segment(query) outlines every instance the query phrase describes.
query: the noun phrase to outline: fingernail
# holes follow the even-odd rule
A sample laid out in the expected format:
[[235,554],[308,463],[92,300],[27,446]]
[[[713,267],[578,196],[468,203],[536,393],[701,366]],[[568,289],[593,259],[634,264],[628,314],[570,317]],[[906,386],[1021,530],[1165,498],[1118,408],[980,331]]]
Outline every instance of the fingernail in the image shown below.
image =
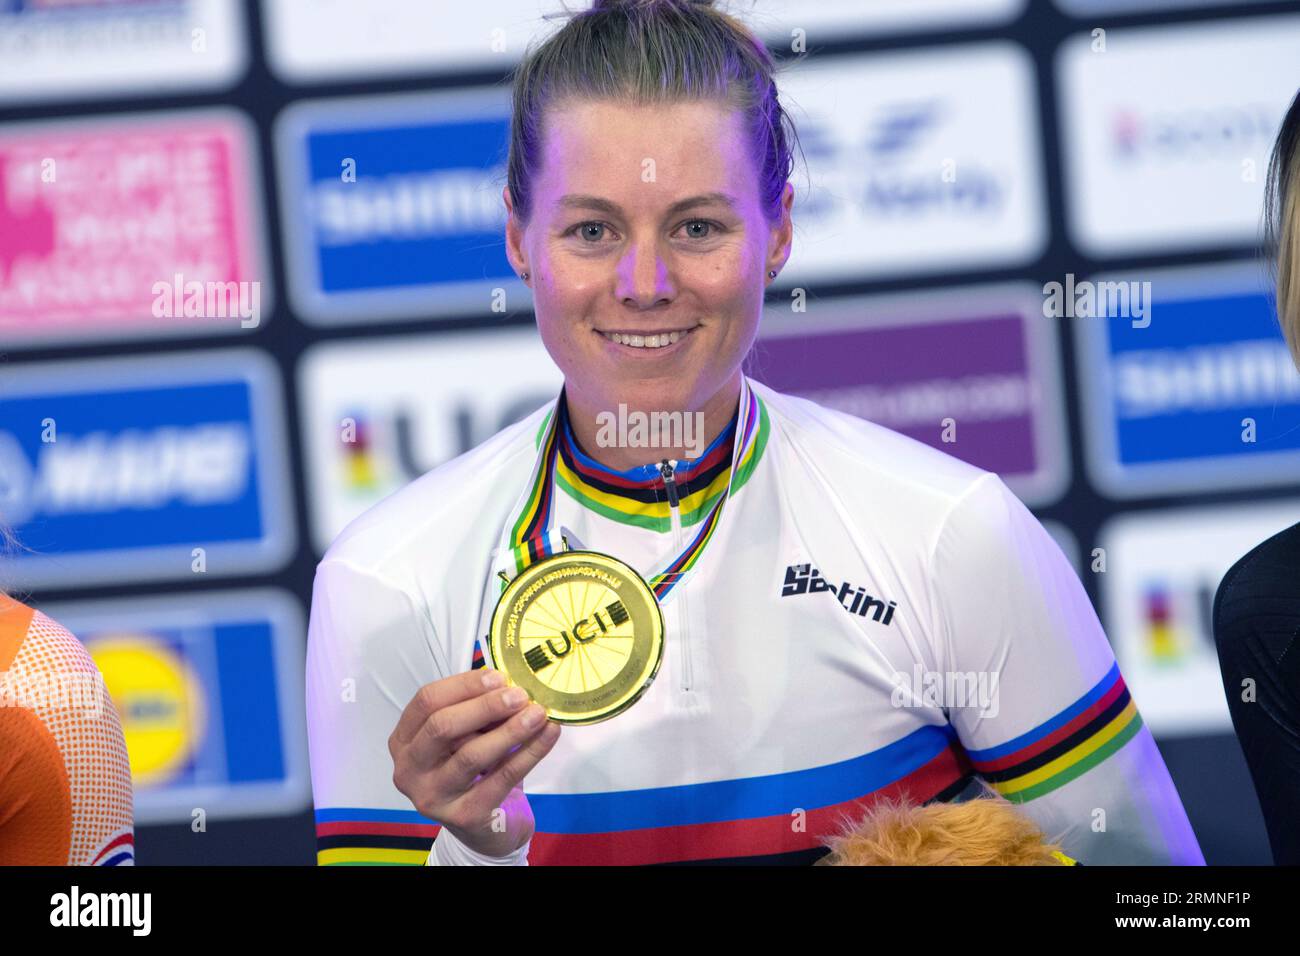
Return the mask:
[[525,702],[528,698],[527,694],[521,687],[512,687],[503,694],[503,700],[509,707],[515,707]]
[[534,704],[527,709],[523,714],[521,718],[523,725],[527,728],[531,728],[537,726],[545,716],[545,711],[540,705]]
[[504,675],[500,672],[496,670],[489,670],[484,674],[482,679],[484,688],[489,690],[504,686],[505,680]]

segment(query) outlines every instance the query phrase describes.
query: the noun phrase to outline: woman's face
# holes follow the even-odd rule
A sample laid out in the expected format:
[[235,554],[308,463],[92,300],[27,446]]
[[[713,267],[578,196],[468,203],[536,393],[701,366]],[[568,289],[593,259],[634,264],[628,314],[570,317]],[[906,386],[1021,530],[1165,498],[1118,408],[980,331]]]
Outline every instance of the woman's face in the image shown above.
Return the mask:
[[[779,270],[790,254],[792,186],[786,185],[780,223],[769,225],[761,209],[755,160],[733,110],[713,102],[634,107],[604,101],[571,103],[547,114],[541,167],[534,180],[532,217],[522,229],[506,187],[508,257],[519,272],[529,271],[538,325],[544,344],[565,377],[568,397],[580,413],[617,412],[619,403],[641,411],[708,411],[711,403],[734,403],[742,362],[757,333],[769,268]],[[641,336],[642,347],[611,339],[613,335]],[[711,193],[730,196],[731,203],[708,197]]]

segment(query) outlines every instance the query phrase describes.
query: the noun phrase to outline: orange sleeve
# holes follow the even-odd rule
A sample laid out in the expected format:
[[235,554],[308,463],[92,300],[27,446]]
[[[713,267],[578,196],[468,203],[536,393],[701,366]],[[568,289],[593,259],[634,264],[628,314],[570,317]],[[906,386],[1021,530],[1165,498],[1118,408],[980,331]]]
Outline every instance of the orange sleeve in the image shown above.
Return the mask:
[[75,636],[47,616],[0,593],[0,753],[0,865],[117,865],[133,863],[133,802],[128,758],[118,716],[92,658]]

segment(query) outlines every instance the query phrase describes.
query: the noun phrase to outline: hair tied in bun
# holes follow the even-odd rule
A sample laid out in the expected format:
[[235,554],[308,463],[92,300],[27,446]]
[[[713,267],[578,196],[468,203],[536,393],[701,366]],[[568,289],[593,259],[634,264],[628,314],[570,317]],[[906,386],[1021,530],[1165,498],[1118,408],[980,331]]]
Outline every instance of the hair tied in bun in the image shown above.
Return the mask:
[[620,9],[618,8],[628,9],[660,5],[672,7],[709,6],[713,5],[714,0],[594,0],[592,10]]

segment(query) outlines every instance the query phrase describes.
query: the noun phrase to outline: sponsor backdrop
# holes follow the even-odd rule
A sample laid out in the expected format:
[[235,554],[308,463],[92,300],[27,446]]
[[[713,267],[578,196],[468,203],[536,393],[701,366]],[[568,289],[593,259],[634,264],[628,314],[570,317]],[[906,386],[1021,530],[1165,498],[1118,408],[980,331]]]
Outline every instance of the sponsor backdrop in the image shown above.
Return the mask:
[[[503,241],[509,71],[560,5],[549,0],[247,0],[0,0],[0,512],[25,545],[3,568],[4,584],[78,633],[98,660],[122,717],[134,770],[140,863],[313,863],[315,850],[302,707],[305,624],[315,563],[346,523],[382,497],[548,401],[561,381],[533,329],[529,292],[508,266]],[[771,294],[750,372],[773,386],[876,421],[999,474],[1038,515],[1079,571],[1173,774],[1210,863],[1270,862],[1257,803],[1228,718],[1209,626],[1214,590],[1233,559],[1300,518],[1300,379],[1285,350],[1256,248],[1268,149],[1300,77],[1300,3],[1143,0],[728,0],[788,64],[781,88],[801,134],[794,255]]]

